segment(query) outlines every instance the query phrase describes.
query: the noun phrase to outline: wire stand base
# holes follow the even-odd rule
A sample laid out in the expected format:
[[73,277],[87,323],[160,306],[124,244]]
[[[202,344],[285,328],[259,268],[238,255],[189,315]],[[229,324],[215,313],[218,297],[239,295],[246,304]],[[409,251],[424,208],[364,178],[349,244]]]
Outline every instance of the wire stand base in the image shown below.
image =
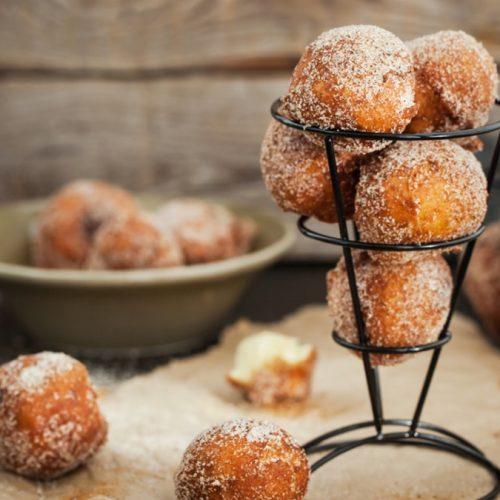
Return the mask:
[[337,457],[349,451],[365,445],[403,445],[418,446],[452,453],[473,462],[489,472],[494,482],[493,488],[478,500],[494,500],[500,493],[500,469],[485,457],[483,453],[474,445],[460,436],[446,429],[431,423],[420,421],[413,432],[412,427],[412,421],[401,419],[383,419],[382,426],[406,427],[405,431],[381,433],[357,439],[329,442],[329,440],[348,433],[375,426],[375,421],[366,421],[339,428],[318,436],[304,445],[304,449],[308,455],[323,453],[325,454],[311,465],[311,473]]

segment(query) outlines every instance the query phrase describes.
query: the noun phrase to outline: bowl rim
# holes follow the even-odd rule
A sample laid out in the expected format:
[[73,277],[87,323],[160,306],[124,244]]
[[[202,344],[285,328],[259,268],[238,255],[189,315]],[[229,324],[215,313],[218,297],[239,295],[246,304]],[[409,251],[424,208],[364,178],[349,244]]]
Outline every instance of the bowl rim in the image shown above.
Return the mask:
[[[288,221],[272,213],[268,210],[257,209],[241,204],[226,202],[228,207],[245,211],[245,215],[249,217],[262,217],[267,219],[278,226],[282,233],[275,242],[243,255],[215,262],[168,268],[158,268],[134,270],[87,270],[45,269],[26,265],[9,263],[0,261],[0,285],[6,282],[13,283],[23,283],[42,286],[69,286],[86,287],[155,286],[167,284],[178,284],[211,281],[249,272],[261,268],[266,264],[275,260],[289,249],[296,240],[295,226]],[[40,200],[0,204],[0,209],[9,207],[27,210],[35,208],[40,204]]]

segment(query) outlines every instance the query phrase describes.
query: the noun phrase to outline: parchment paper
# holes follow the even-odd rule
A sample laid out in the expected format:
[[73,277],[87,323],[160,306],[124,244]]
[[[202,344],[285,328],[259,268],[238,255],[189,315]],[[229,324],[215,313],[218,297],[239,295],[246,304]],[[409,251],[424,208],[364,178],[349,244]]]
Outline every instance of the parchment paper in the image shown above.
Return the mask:
[[[103,450],[85,467],[55,482],[39,484],[0,471],[0,499],[174,499],[173,474],[184,450],[195,434],[213,424],[238,416],[252,416],[272,420],[283,426],[302,442],[324,431],[371,417],[361,361],[334,343],[330,336],[330,323],[324,306],[308,306],[273,327],[277,331],[296,336],[315,345],[319,355],[310,402],[302,405],[274,410],[259,410],[242,401],[238,393],[227,384],[224,377],[232,365],[234,346],[241,338],[263,328],[243,320],[226,331],[220,345],[203,354],[171,363],[147,375],[133,378],[102,397],[102,406],[110,425],[109,441]],[[313,474],[307,498],[311,500],[340,499],[472,499],[485,493],[492,483],[488,474],[469,462],[441,452],[405,447],[365,447],[342,456]],[[500,355],[480,336],[476,325],[458,315],[452,323],[453,341],[444,348],[424,413],[424,419],[445,426],[471,440],[483,449],[492,460],[500,463]],[[382,369],[382,380],[386,417],[410,418],[430,355],[426,352],[399,366]]]

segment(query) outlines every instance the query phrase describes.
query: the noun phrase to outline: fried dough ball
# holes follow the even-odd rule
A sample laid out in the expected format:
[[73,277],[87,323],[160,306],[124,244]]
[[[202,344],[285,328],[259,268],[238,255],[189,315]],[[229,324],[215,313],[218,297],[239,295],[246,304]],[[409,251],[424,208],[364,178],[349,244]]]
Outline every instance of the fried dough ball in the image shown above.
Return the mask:
[[175,477],[177,500],[218,500],[222,499],[261,500],[300,500],[304,498],[309,478],[309,465],[304,451],[287,432],[272,423],[242,419],[227,422],[221,425],[215,426],[196,437],[187,449]]
[[182,251],[179,244],[172,234],[157,228],[152,221],[142,214],[133,214],[123,217],[119,217],[102,225],[96,233],[86,268],[99,269],[118,270],[155,268],[179,266],[183,263]]
[[464,284],[464,290],[473,308],[490,338],[500,346],[500,221],[488,226],[483,234],[478,239],[468,270]]
[[238,389],[253,404],[263,406],[271,406],[284,403],[304,401],[309,396],[313,368],[316,356],[315,350],[311,345],[299,343],[298,339],[273,332],[265,331],[250,336],[241,341],[236,350],[234,367],[227,377],[228,381]]
[[[396,244],[419,244],[456,238],[473,232],[479,228],[485,216],[487,199],[486,180],[480,164],[473,154],[449,141],[400,142],[369,158],[361,167],[355,202],[355,221],[362,241]],[[377,258],[395,259],[412,258],[425,255],[425,252],[373,252]]]
[[[273,121],[268,127],[263,141],[261,155],[261,170],[267,187],[276,202],[283,210],[314,217],[324,222],[337,222],[337,217],[328,164],[324,147],[318,146],[307,140],[302,132]],[[355,187],[357,180],[357,168],[356,161],[359,155],[342,152],[336,154],[341,189],[346,217],[351,218],[354,210]]]
[[[452,290],[452,279],[449,267],[444,259],[438,255],[394,265],[372,261],[366,252],[355,252],[354,257],[357,285],[365,327],[365,332],[370,344],[377,346],[392,347],[403,347],[419,345],[437,340],[448,315]],[[328,303],[335,330],[339,336],[352,343],[359,343],[345,263],[343,258],[335,268],[327,274]],[[372,366],[397,364],[407,359],[410,355],[378,354],[369,354]]]
[[[415,80],[410,52],[403,42],[393,34],[376,26],[356,25],[332,29],[323,33],[307,47],[293,73],[289,89],[283,100],[285,112],[304,125],[373,132],[402,132],[415,114],[414,93]],[[336,138],[336,147],[355,153],[364,153],[380,149],[386,145],[385,141]],[[317,140],[317,136],[307,134],[310,139]]]
[[35,265],[40,267],[78,269],[85,267],[94,236],[98,228],[108,220],[128,213],[132,213],[138,210],[136,203],[131,195],[122,189],[99,181],[85,180],[80,180],[71,183],[64,187],[51,198],[38,216],[33,226],[32,243],[32,256]]
[[99,410],[96,394],[90,382],[85,365],[62,353],[42,352],[34,355],[22,356],[0,367],[0,465],[8,470],[33,479],[45,480],[58,477],[85,463],[105,443],[107,432],[107,424]]
[[203,263],[221,260],[241,255],[249,251],[256,234],[256,226],[252,220],[244,218],[238,218],[223,206],[206,201],[187,198],[174,200],[166,203],[156,211],[156,217],[160,226],[164,230],[172,232],[179,242],[182,250],[185,262],[189,264]]
[[440,32],[418,38],[408,43],[413,58],[416,75],[416,87],[415,92],[418,111],[408,127],[408,132],[446,131],[478,127],[487,123],[489,111],[494,103],[498,78],[496,66],[492,57],[481,44],[471,36],[461,31],[440,31]]

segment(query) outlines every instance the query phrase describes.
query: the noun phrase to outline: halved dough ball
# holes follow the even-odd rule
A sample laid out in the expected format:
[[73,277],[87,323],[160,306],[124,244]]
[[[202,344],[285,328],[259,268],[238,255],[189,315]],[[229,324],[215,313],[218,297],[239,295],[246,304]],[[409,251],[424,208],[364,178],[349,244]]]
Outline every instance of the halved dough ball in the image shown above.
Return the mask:
[[265,331],[250,336],[241,341],[236,350],[234,367],[227,377],[228,381],[240,390],[249,401],[257,405],[270,406],[284,403],[304,401],[309,396],[312,372],[316,355],[313,346],[306,344],[302,344],[295,338],[269,331]]

